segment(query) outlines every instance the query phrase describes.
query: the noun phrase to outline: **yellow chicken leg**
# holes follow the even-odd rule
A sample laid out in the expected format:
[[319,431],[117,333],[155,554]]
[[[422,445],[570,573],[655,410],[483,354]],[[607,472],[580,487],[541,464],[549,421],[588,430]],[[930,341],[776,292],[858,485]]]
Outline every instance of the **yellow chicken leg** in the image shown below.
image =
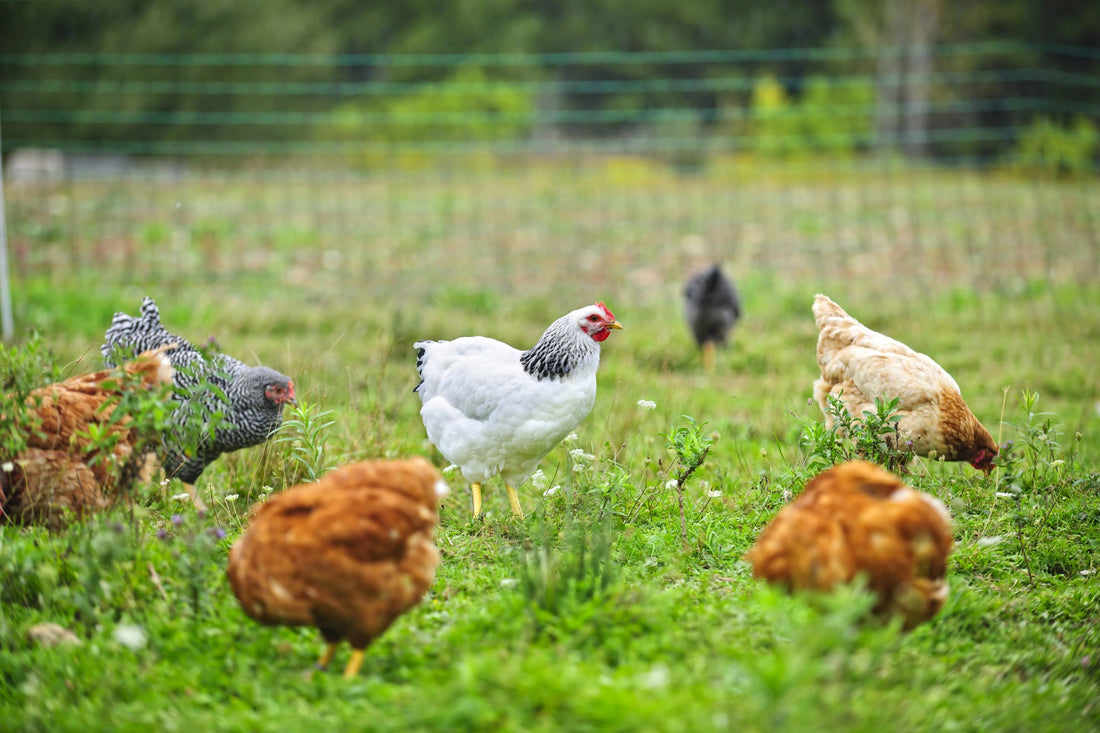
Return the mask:
[[348,662],[343,675],[344,679],[350,679],[355,677],[359,672],[364,656],[364,649],[353,649],[351,656]]
[[472,507],[473,517],[476,518],[480,515],[482,506],[481,485],[478,483],[472,483],[471,485]]
[[512,511],[513,516],[524,519],[524,513],[520,505],[519,499],[515,488],[510,485],[506,485],[508,495]]
[[321,670],[327,670],[338,646],[338,643],[328,643],[320,658],[316,664],[316,667]]
[[712,341],[707,341],[702,346],[701,353],[702,363],[706,374],[710,375],[714,373],[716,354],[716,344]]

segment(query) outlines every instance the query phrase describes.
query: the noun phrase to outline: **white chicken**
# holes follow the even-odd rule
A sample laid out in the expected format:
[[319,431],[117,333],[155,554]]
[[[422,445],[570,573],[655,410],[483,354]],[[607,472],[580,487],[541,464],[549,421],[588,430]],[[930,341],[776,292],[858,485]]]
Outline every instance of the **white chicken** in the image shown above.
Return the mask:
[[471,487],[474,517],[481,514],[481,484],[499,473],[505,483],[513,515],[524,517],[515,488],[531,475],[543,458],[582,421],[594,405],[601,342],[622,325],[601,301],[568,313],[551,324],[533,347],[523,352],[495,339],[474,336],[445,341],[420,341],[414,344],[421,383],[415,388],[423,403],[420,413],[429,438],[447,460],[458,466]]

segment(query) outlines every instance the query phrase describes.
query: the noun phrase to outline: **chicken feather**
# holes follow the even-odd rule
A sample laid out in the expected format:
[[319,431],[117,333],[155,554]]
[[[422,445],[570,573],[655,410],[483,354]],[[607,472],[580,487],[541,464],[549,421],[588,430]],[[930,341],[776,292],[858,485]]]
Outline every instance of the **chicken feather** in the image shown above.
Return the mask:
[[949,591],[946,579],[947,561],[953,546],[950,516],[942,503],[933,496],[906,487],[897,477],[867,462],[853,461],[824,471],[809,482],[801,495],[784,508],[760,535],[745,557],[752,564],[754,576],[793,590],[827,591],[862,577],[876,599],[872,611],[882,618],[901,617],[907,630],[935,615],[943,606]]
[[549,452],[578,425],[594,405],[601,343],[612,330],[622,327],[602,302],[570,312],[549,326],[534,347],[524,352],[496,340],[477,336],[445,341],[420,341],[414,344],[421,381],[415,389],[423,402],[420,413],[429,438],[449,462],[457,465],[472,486],[474,515],[480,514],[480,484],[498,474],[505,481],[514,514],[522,516],[514,488],[527,479]]
[[817,356],[821,377],[814,382],[814,396],[826,418],[827,426],[833,427],[828,402],[830,396],[838,398],[852,417],[862,418],[864,412],[875,412],[875,398],[898,398],[899,432],[904,446],[921,456],[941,456],[950,461],[968,461],[978,470],[991,471],[998,448],[992,436],[967,406],[956,381],[930,357],[861,324],[825,295],[817,294],[812,310],[819,330]]
[[[11,459],[11,470],[0,472],[0,495],[3,499],[3,513],[19,521],[61,528],[74,516],[78,517],[106,508],[136,480],[148,481],[152,465],[142,456],[133,455],[139,439],[127,414],[119,418],[115,414],[124,392],[134,389],[148,389],[171,383],[174,372],[165,353],[175,348],[175,344],[166,344],[157,349],[145,352],[118,368],[83,374],[33,390],[25,399],[29,423],[22,426],[26,447]],[[91,426],[97,428],[98,438],[93,440]]]
[[245,614],[266,625],[315,626],[330,646],[323,663],[327,663],[334,645],[346,639],[355,651],[344,676],[354,676],[364,649],[406,611],[416,605],[432,583],[440,557],[431,539],[437,522],[436,500],[448,490],[435,469],[425,459],[366,461],[348,465],[329,473],[317,482],[301,485],[272,496],[255,510],[243,535],[231,548],[226,574]]

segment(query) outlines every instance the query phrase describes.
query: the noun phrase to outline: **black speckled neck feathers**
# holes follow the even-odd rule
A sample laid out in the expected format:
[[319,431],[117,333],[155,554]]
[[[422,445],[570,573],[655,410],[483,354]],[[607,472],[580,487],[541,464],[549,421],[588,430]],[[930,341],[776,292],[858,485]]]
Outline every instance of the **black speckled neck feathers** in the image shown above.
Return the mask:
[[574,314],[570,313],[551,324],[536,344],[530,349],[522,353],[520,360],[524,371],[538,380],[560,378],[566,377],[586,361],[599,359],[599,345],[580,329],[574,318]]

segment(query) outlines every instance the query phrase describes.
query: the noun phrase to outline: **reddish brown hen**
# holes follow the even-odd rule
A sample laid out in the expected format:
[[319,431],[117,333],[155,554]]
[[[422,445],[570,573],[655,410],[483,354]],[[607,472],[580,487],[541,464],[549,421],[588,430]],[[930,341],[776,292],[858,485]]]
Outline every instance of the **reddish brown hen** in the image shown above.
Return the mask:
[[831,427],[828,405],[828,396],[838,397],[852,416],[861,420],[864,411],[875,412],[874,398],[898,399],[900,440],[919,456],[940,456],[949,461],[965,461],[987,473],[991,471],[998,447],[992,436],[968,407],[955,380],[931,358],[895,340],[862,325],[826,296],[817,294],[812,310],[819,330],[817,357],[822,376],[814,383],[814,395]]
[[948,557],[953,545],[950,517],[944,505],[935,497],[906,487],[897,477],[868,462],[854,461],[824,471],[808,483],[803,493],[774,518],[745,557],[752,565],[754,576],[793,590],[826,591],[862,576],[877,599],[872,611],[881,618],[900,616],[907,630],[934,616],[943,606],[949,590],[945,577]]
[[319,630],[328,645],[317,666],[326,669],[339,643],[346,639],[354,650],[343,675],[350,678],[358,673],[365,648],[388,628],[397,617],[417,604],[432,583],[440,556],[433,543],[433,531],[438,522],[437,501],[448,489],[433,466],[421,457],[405,460],[359,462],[337,469],[316,482],[300,485],[273,496],[256,509],[243,536],[233,545],[229,557],[227,576],[245,614],[266,625],[311,626]]
[[[80,516],[107,506],[137,479],[148,480],[146,457],[133,455],[139,439],[128,416],[120,420],[113,415],[126,390],[149,388],[172,383],[173,370],[165,353],[171,346],[144,353],[119,369],[104,370],[79,376],[34,390],[27,398],[24,431],[27,447],[4,464],[8,470],[0,471],[0,496],[7,495],[3,508],[6,515],[20,521],[61,527],[71,515]],[[94,441],[89,432],[94,425],[103,435]]]

